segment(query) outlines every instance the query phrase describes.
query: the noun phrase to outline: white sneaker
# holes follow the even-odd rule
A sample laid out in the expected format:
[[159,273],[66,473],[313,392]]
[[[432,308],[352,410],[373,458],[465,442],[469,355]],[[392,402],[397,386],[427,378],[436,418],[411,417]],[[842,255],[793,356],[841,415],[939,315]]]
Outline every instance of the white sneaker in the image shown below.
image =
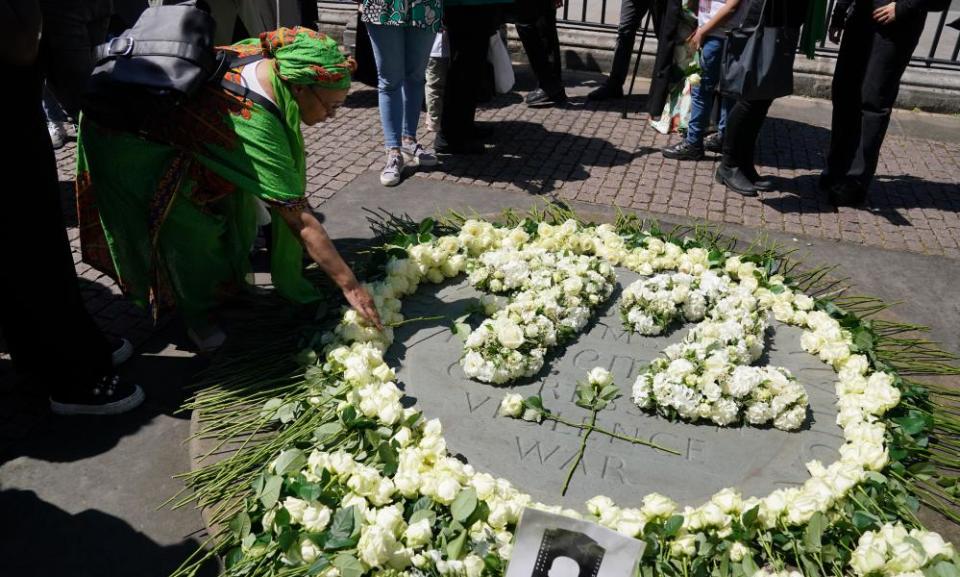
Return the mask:
[[128,340],[121,337],[111,344],[115,345],[112,354],[112,365],[116,367],[130,359],[134,351],[132,343]]
[[390,152],[387,157],[387,162],[380,175],[380,181],[382,185],[390,187],[395,186],[401,182],[404,165],[404,155]]
[[420,143],[415,143],[411,145],[404,145],[401,149],[405,162],[413,166],[424,167],[432,167],[439,163],[434,151],[426,149]]
[[62,148],[66,143],[68,136],[67,132],[62,122],[47,121],[48,130],[52,145],[55,150]]

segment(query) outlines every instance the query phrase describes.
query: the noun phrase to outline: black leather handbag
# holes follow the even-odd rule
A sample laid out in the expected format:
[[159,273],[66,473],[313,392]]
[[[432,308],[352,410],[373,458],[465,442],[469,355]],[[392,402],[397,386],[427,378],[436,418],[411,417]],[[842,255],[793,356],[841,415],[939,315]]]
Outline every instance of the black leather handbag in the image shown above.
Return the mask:
[[767,24],[768,6],[778,0],[756,0],[762,2],[759,18],[755,20],[748,14],[744,24],[728,32],[723,53],[720,91],[726,96],[751,100],[762,100],[773,99],[793,93],[793,67],[800,35],[799,27]]
[[275,104],[266,98],[224,78],[226,72],[264,58],[259,54],[239,58],[228,52],[218,52],[213,45],[215,22],[208,12],[200,8],[192,0],[173,5],[151,7],[144,11],[133,27],[109,42],[98,47],[96,53],[96,66],[89,78],[83,104],[83,112],[97,123],[110,128],[134,132],[145,130],[152,118],[162,117],[191,98],[207,84],[214,83],[236,94],[258,103],[284,123],[283,116]]
[[201,89],[208,81],[222,77],[230,64],[226,55],[218,55],[213,46],[215,23],[211,15],[196,5],[195,0],[178,4],[148,7],[131,28],[96,49],[96,65],[88,80],[83,102],[83,112],[98,123],[113,128],[137,131],[142,128],[148,116],[164,113],[177,106]]

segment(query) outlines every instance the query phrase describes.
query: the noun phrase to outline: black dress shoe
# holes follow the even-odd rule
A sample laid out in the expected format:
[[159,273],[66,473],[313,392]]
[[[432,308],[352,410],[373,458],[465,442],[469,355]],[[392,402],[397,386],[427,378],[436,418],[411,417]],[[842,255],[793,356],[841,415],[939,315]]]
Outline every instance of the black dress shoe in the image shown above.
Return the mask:
[[543,89],[538,88],[525,96],[524,101],[527,106],[532,107],[542,107],[551,106],[567,102],[567,97],[563,89],[551,94],[546,93]]
[[611,99],[619,99],[624,97],[624,93],[622,87],[618,86],[612,86],[608,84],[603,84],[589,93],[586,98],[590,101],[601,101]]
[[717,154],[721,154],[722,152],[723,143],[722,139],[718,133],[713,133],[705,139],[703,145],[705,150],[709,152]]
[[864,205],[867,197],[867,193],[866,189],[857,183],[849,182],[833,185],[828,192],[828,201],[835,206],[859,207]]
[[718,183],[725,185],[727,189],[747,197],[754,197],[758,196],[758,191],[746,176],[736,167],[727,167],[721,163],[716,172],[715,178]]
[[662,149],[662,155],[666,158],[676,160],[691,160],[696,161],[704,158],[704,149],[690,144],[685,140],[675,145]]
[[742,172],[758,191],[772,191],[776,188],[774,182],[768,177],[764,177],[758,174],[756,170],[753,166],[743,166],[739,169]]
[[482,154],[486,151],[483,143],[475,140],[467,140],[463,141],[447,141],[440,143],[435,146],[435,152],[438,154]]

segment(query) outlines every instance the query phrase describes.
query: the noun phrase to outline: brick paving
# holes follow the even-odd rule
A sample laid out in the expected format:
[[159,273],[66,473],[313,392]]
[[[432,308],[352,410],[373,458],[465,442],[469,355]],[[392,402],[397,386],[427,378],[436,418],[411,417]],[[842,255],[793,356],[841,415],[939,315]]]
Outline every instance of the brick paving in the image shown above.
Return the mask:
[[[492,148],[483,156],[447,158],[439,168],[412,176],[543,196],[639,210],[674,219],[683,217],[848,242],[960,259],[960,143],[887,136],[869,209],[833,208],[815,186],[829,137],[828,129],[774,117],[767,121],[758,146],[760,172],[779,176],[782,191],[751,199],[728,193],[713,180],[717,157],[690,164],[664,159],[658,151],[679,137],[661,135],[637,116],[621,120],[620,105],[583,104],[580,97],[564,108],[534,110],[525,107],[517,94],[501,96],[483,108],[478,117],[497,129]],[[384,159],[375,90],[357,84],[344,107],[327,123],[304,130],[307,153],[307,191],[312,205],[317,208],[368,170],[379,170]],[[57,152],[70,238],[88,307],[107,330],[141,343],[151,332],[150,319],[120,297],[118,288],[110,279],[80,261],[70,181],[73,177],[75,148],[72,143]],[[415,194],[415,179],[396,188],[396,194]]]

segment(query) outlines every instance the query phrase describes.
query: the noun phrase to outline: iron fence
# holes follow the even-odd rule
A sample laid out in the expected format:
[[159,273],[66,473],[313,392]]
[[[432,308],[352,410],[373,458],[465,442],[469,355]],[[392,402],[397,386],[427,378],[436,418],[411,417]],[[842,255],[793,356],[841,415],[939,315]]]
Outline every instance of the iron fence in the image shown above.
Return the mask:
[[[942,12],[929,14],[921,40],[911,60],[911,67],[944,69],[960,71],[960,31],[946,25],[960,17],[960,0],[955,0],[949,10]],[[616,29],[620,14],[620,0],[567,0],[558,11],[558,17],[563,23],[588,29],[605,30]],[[827,57],[836,57],[839,46],[825,39],[818,44],[817,54]],[[835,0],[829,0],[828,14],[832,12]],[[653,36],[652,27],[647,27],[648,35]]]
[[[949,10],[942,12],[929,14],[921,40],[911,60],[910,66],[916,68],[942,69],[960,72],[960,30],[949,27],[948,23],[960,18],[960,0],[954,0]],[[565,0],[563,6],[558,9],[558,20],[565,24],[588,30],[615,30],[619,21],[621,0]],[[817,54],[827,57],[836,57],[839,46],[825,39],[818,44]],[[321,0],[320,4],[354,4],[353,0]],[[653,36],[653,26],[644,26],[641,30],[646,30],[646,34],[638,34],[638,40]],[[829,12],[832,12],[835,0],[829,0]]]

